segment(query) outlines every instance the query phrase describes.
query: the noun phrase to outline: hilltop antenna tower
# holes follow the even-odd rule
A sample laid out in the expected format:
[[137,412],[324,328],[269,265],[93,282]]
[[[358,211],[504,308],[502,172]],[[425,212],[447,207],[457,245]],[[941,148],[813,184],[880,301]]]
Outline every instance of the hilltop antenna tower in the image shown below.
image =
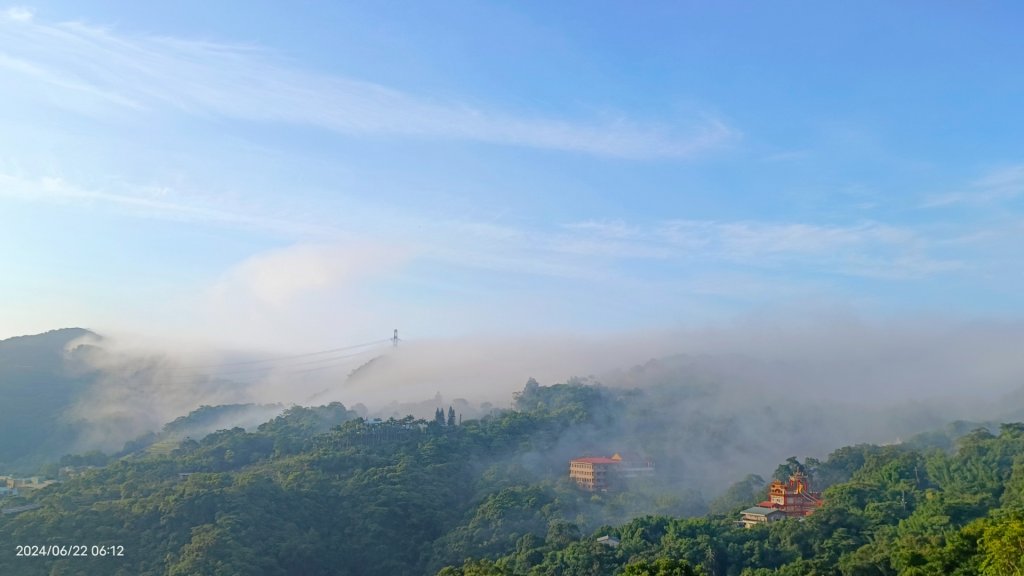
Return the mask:
[[397,327],[395,330],[394,328],[393,338],[391,339],[393,347],[393,348],[397,348],[399,340]]

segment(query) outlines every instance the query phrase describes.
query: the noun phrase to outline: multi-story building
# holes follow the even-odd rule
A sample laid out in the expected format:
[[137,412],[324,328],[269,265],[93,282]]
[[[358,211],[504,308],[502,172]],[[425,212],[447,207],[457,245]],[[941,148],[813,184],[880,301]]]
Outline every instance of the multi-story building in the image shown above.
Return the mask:
[[583,490],[603,492],[609,489],[611,480],[610,476],[615,468],[619,465],[619,461],[611,458],[601,457],[586,457],[570,460],[570,466],[569,477]]
[[653,475],[655,469],[653,461],[648,458],[625,456],[617,453],[610,457],[586,457],[570,460],[570,478],[581,488],[588,491],[607,491],[615,487],[617,480],[638,478]]

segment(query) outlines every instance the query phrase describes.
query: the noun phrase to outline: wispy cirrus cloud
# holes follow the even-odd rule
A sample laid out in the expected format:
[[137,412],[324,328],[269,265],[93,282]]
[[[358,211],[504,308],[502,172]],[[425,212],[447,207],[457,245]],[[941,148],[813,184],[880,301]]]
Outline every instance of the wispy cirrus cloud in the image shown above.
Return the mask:
[[23,6],[12,6],[3,11],[3,17],[18,22],[28,22],[32,20],[35,14],[30,9]]
[[6,40],[0,55],[0,69],[65,93],[63,99],[94,98],[108,105],[135,110],[161,110],[194,115],[312,126],[346,135],[470,141],[627,158],[687,158],[738,140],[739,132],[722,120],[711,116],[696,117],[679,124],[663,123],[647,124],[627,119],[577,121],[509,112],[459,101],[435,99],[353,78],[307,71],[269,51],[254,47],[164,37],[122,34],[117,31],[78,23],[41,23],[25,10],[11,8],[0,22],[0,39]]
[[976,179],[964,188],[954,192],[932,196],[925,201],[924,206],[929,208],[957,205],[983,205],[992,204],[1013,199],[1024,195],[1024,164],[1018,164],[993,170]]
[[935,245],[943,241],[918,230],[870,221],[847,225],[829,225],[795,222],[668,220],[647,227],[631,226],[621,222],[602,222],[588,221],[571,224],[565,227],[574,232],[572,247],[588,246],[593,252],[609,258],[631,256],[689,263],[695,262],[741,266],[754,269],[800,270],[828,274],[896,279],[919,278],[962,269],[965,263],[953,258],[933,255]]
[[607,221],[588,220],[551,227],[524,227],[507,224],[453,219],[439,219],[396,212],[367,212],[358,210],[326,219],[291,219],[224,202],[214,198],[149,187],[98,190],[87,188],[57,177],[26,178],[0,173],[0,197],[55,203],[97,204],[145,218],[207,223],[211,225],[260,230],[306,240],[333,241],[346,236],[365,238],[368,242],[399,243],[420,258],[474,269],[542,276],[597,280],[614,278],[618,265],[632,262],[647,263],[657,267],[684,267],[689,265],[742,267],[753,270],[799,270],[818,274],[895,279],[921,278],[960,270],[967,264],[947,253],[962,238],[953,231],[942,233],[869,221],[845,225],[832,225],[798,222],[683,220],[660,220],[642,225],[619,220]]
[[62,204],[90,204],[123,211],[137,217],[190,222],[206,222],[221,226],[230,226],[272,232],[307,235],[328,233],[331,229],[313,223],[290,220],[246,210],[220,202],[207,195],[172,193],[167,188],[122,185],[116,188],[90,188],[57,176],[24,177],[0,172],[0,198],[18,199],[23,201]]

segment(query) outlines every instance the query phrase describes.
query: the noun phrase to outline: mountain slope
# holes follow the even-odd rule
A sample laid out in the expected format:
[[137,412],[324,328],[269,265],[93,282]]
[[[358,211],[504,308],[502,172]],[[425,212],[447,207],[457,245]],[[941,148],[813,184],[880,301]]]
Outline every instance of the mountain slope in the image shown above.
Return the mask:
[[0,341],[0,439],[0,471],[29,466],[28,460],[57,451],[73,439],[74,433],[70,424],[62,416],[92,380],[93,375],[70,362],[67,355],[68,345],[84,337],[99,337],[90,331],[79,328],[67,328],[30,336],[15,337]]

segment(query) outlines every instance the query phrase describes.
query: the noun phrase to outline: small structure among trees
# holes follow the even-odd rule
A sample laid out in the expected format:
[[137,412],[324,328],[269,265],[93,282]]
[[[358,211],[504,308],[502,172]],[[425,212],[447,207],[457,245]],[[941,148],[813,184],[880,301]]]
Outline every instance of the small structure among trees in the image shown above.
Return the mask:
[[800,468],[790,475],[787,482],[776,479],[769,485],[769,498],[756,506],[742,511],[739,522],[748,528],[760,523],[765,523],[787,518],[800,518],[808,516],[822,506],[823,502],[820,492],[812,491],[809,477]]
[[768,523],[780,520],[786,517],[782,511],[777,509],[759,506],[755,506],[741,511],[741,517],[738,523],[749,529],[758,524]]

